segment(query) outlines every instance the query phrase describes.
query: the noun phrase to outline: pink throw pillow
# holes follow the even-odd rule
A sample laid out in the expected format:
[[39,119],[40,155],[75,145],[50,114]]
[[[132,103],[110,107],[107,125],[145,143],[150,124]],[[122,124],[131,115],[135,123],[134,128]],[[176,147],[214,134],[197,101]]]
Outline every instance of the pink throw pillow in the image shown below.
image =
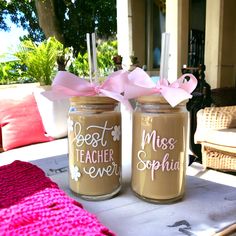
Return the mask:
[[3,151],[2,144],[2,138],[1,125],[0,127],[0,152]]
[[0,134],[2,133],[0,140],[0,146],[2,146],[3,150],[6,151],[14,148],[23,146],[35,143],[45,142],[53,140],[53,138],[47,136],[45,132],[43,124],[37,106],[34,96],[32,94],[15,99],[2,99],[1,97],[0,104],[0,127],[1,129]]

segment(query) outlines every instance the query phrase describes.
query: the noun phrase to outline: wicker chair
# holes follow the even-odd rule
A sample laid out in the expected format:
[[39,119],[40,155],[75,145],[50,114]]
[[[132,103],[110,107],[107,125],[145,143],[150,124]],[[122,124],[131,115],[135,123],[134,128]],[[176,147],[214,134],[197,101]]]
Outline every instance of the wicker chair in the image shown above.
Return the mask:
[[236,171],[236,106],[225,106],[223,107],[209,107],[202,109],[197,112],[197,128],[194,137],[195,143],[202,145],[202,162],[203,166],[224,171]]

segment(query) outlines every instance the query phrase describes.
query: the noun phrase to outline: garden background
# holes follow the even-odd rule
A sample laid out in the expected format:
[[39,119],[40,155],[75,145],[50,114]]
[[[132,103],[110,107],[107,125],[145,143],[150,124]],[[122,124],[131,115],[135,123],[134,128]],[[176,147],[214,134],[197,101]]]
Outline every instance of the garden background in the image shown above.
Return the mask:
[[[0,31],[10,32],[12,33],[16,30],[15,26],[19,27],[25,34],[19,38],[20,42],[19,45],[14,45],[5,52],[0,54],[0,84],[8,84],[21,83],[38,82],[42,85],[50,85],[55,75],[58,70],[67,70],[79,76],[86,78],[89,73],[87,47],[86,49],[86,33],[96,32],[96,38],[98,63],[99,73],[101,77],[108,75],[114,68],[114,63],[113,58],[117,55],[116,24],[116,0],[100,0],[96,1],[90,0],[65,0],[61,1],[51,0],[33,0],[13,1],[0,0]],[[20,37],[17,33],[14,37]]]

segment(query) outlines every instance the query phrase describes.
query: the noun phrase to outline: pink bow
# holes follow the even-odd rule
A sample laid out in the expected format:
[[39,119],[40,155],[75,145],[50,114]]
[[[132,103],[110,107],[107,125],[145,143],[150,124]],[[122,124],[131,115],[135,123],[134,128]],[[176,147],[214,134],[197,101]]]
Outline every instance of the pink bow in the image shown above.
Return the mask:
[[88,96],[103,95],[114,99],[122,103],[130,109],[130,103],[121,94],[125,89],[125,83],[127,80],[128,72],[121,70],[111,74],[102,84],[92,83],[84,79],[80,78],[73,74],[65,71],[59,71],[53,81],[52,86],[52,91],[43,92],[45,96],[52,100],[75,96]]
[[[129,74],[128,77],[125,88],[124,97],[128,99],[134,98],[142,96],[154,94],[158,93],[162,95],[172,107],[176,106],[178,104],[183,101],[192,97],[191,92],[196,88],[197,84],[197,79],[191,74],[184,74],[178,79],[174,82],[170,84],[167,80],[163,79],[159,80],[156,85],[151,79],[146,72],[139,68],[137,68]],[[186,77],[190,77],[187,82]]]

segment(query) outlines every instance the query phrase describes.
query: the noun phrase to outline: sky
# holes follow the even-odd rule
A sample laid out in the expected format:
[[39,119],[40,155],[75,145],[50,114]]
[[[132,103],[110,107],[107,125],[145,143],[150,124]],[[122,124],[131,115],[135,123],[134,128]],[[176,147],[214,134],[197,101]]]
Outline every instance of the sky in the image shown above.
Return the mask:
[[19,43],[20,42],[19,37],[24,35],[27,34],[27,31],[25,31],[21,28],[20,28],[13,24],[11,24],[11,30],[10,32],[6,32],[2,30],[0,30],[0,54],[7,52],[14,52],[15,49],[16,51],[17,46]]

